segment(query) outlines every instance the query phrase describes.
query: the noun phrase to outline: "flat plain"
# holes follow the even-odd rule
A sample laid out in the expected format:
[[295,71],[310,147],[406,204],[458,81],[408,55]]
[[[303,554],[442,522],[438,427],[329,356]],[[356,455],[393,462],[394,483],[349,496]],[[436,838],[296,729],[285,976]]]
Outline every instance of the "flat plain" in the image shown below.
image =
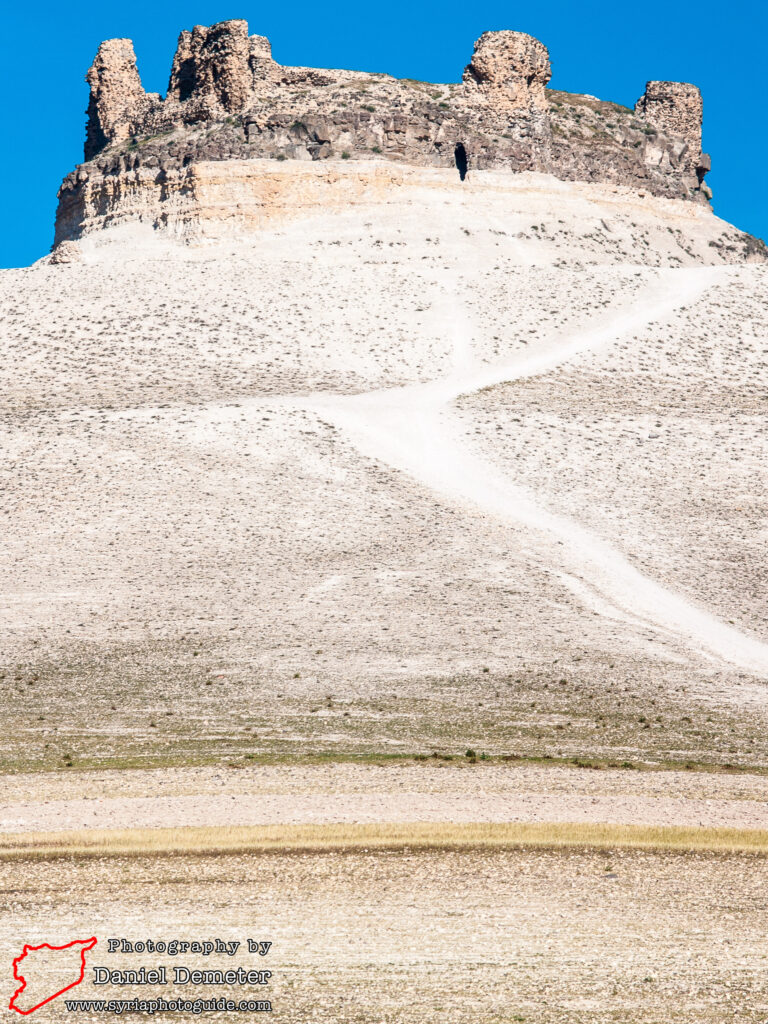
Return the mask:
[[[0,957],[15,955],[8,919],[24,919],[28,936],[59,931],[101,937],[91,962],[114,969],[163,964],[203,968],[256,967],[274,972],[267,986],[243,987],[238,998],[271,998],[275,1018],[288,1021],[439,1022],[460,1017],[484,1024],[507,1022],[683,1022],[693,1024],[764,1020],[768,1007],[765,858],[735,855],[612,851],[520,851],[305,852],[237,855],[0,862],[3,914]],[[106,939],[123,936],[133,939],[214,937],[243,942],[246,936],[274,943],[267,956],[206,957],[107,954]],[[219,993],[212,986],[127,987],[85,983],[72,993],[79,998],[211,997]],[[45,1009],[47,1020],[69,1019],[60,1002]],[[237,1019],[242,1015],[221,1013],[205,1019]]]

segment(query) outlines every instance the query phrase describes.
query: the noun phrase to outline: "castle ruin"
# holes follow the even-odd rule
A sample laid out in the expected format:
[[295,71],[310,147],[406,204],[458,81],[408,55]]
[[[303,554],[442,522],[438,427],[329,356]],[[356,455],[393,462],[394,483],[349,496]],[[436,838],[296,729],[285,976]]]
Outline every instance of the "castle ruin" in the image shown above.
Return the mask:
[[165,98],[143,90],[131,40],[114,39],[103,42],[86,77],[90,87],[84,163],[64,179],[59,195],[61,228],[56,237],[77,237],[78,207],[110,178],[123,175],[153,176],[158,184],[182,177],[190,167],[206,162],[274,159],[281,161],[387,161],[419,167],[453,167],[461,177],[482,170],[534,171],[573,181],[615,183],[659,196],[703,202],[712,195],[703,181],[711,162],[701,150],[702,100],[696,86],[672,82],[649,82],[634,110],[591,97],[550,90],[551,65],[546,46],[527,34],[507,30],[482,34],[459,83],[441,84],[396,79],[384,74],[283,66],[274,60],[268,39],[249,33],[246,21],[234,20],[181,32]]

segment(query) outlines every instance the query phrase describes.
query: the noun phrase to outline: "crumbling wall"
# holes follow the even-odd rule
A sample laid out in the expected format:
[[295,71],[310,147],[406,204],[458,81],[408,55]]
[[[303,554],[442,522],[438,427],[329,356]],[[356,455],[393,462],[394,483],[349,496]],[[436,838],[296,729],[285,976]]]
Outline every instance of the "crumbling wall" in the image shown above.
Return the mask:
[[251,43],[249,39],[247,21],[231,20],[210,27],[196,26],[191,32],[183,31],[180,35],[172,67],[167,98],[170,103],[194,100],[200,108],[201,118],[208,116],[213,119],[220,110],[231,114],[243,110],[247,104],[252,90],[252,75],[250,67]]
[[709,158],[702,160],[702,137],[703,105],[701,93],[697,87],[687,83],[663,81],[648,81],[644,95],[636,103],[635,112],[644,118],[649,125],[683,142],[685,146],[680,155],[681,161],[690,172],[709,170]]
[[524,33],[508,31],[485,32],[476,42],[472,58],[464,73],[464,82],[468,90],[470,101],[483,101],[496,112],[533,111],[545,112],[549,109],[545,89],[551,77],[551,68],[548,50],[540,41]]
[[91,92],[87,111],[88,119],[86,132],[85,155],[88,160],[111,142],[128,139],[132,133],[140,129],[151,107],[161,101],[158,94],[146,94],[141,83],[132,42],[128,39],[112,39],[103,41],[86,76]]

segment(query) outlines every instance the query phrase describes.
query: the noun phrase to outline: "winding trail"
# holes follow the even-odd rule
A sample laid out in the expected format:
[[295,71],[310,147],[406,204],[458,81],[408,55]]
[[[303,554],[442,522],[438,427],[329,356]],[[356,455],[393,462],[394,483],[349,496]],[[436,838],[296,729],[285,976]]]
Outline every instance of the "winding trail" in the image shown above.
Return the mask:
[[697,654],[714,658],[754,674],[768,677],[768,645],[717,618],[705,609],[644,575],[616,548],[580,523],[544,508],[532,492],[508,479],[465,443],[451,405],[462,395],[548,372],[581,353],[612,345],[617,339],[668,317],[676,310],[695,301],[723,277],[720,267],[659,271],[652,288],[608,320],[566,338],[556,338],[501,365],[481,365],[471,358],[472,319],[461,301],[458,273],[454,273],[444,300],[443,316],[454,336],[454,369],[450,376],[426,383],[350,396],[316,395],[306,404],[345,433],[361,453],[385,463],[462,506],[478,509],[502,521],[525,528],[534,545],[577,597],[592,610],[640,628],[653,628],[663,640],[682,641]]

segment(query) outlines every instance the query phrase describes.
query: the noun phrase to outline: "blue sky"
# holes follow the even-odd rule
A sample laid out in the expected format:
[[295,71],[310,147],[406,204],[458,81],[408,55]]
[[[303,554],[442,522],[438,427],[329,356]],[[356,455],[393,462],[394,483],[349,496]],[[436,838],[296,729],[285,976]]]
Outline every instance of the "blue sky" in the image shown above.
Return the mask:
[[764,66],[768,11],[765,0],[700,1],[646,0],[636,5],[620,0],[531,0],[527,2],[395,0],[369,5],[341,0],[264,4],[241,0],[115,4],[85,0],[75,5],[47,2],[21,4],[10,1],[0,43],[0,73],[4,95],[3,158],[0,162],[3,231],[0,237],[0,266],[24,266],[48,252],[52,238],[57,189],[62,177],[82,159],[87,89],[83,77],[102,38],[133,38],[144,87],[164,94],[179,30],[239,16],[248,20],[251,32],[269,36],[276,60],[286,64],[354,68],[434,81],[457,81],[470,57],[474,40],[486,29],[511,29],[529,32],[549,46],[553,67],[552,87],[633,105],[648,79],[684,80],[698,84],[704,95],[704,148],[713,155],[713,171],[707,179],[714,192],[716,214],[768,240],[768,196],[762,175],[768,163],[768,135],[765,120],[766,76]]

